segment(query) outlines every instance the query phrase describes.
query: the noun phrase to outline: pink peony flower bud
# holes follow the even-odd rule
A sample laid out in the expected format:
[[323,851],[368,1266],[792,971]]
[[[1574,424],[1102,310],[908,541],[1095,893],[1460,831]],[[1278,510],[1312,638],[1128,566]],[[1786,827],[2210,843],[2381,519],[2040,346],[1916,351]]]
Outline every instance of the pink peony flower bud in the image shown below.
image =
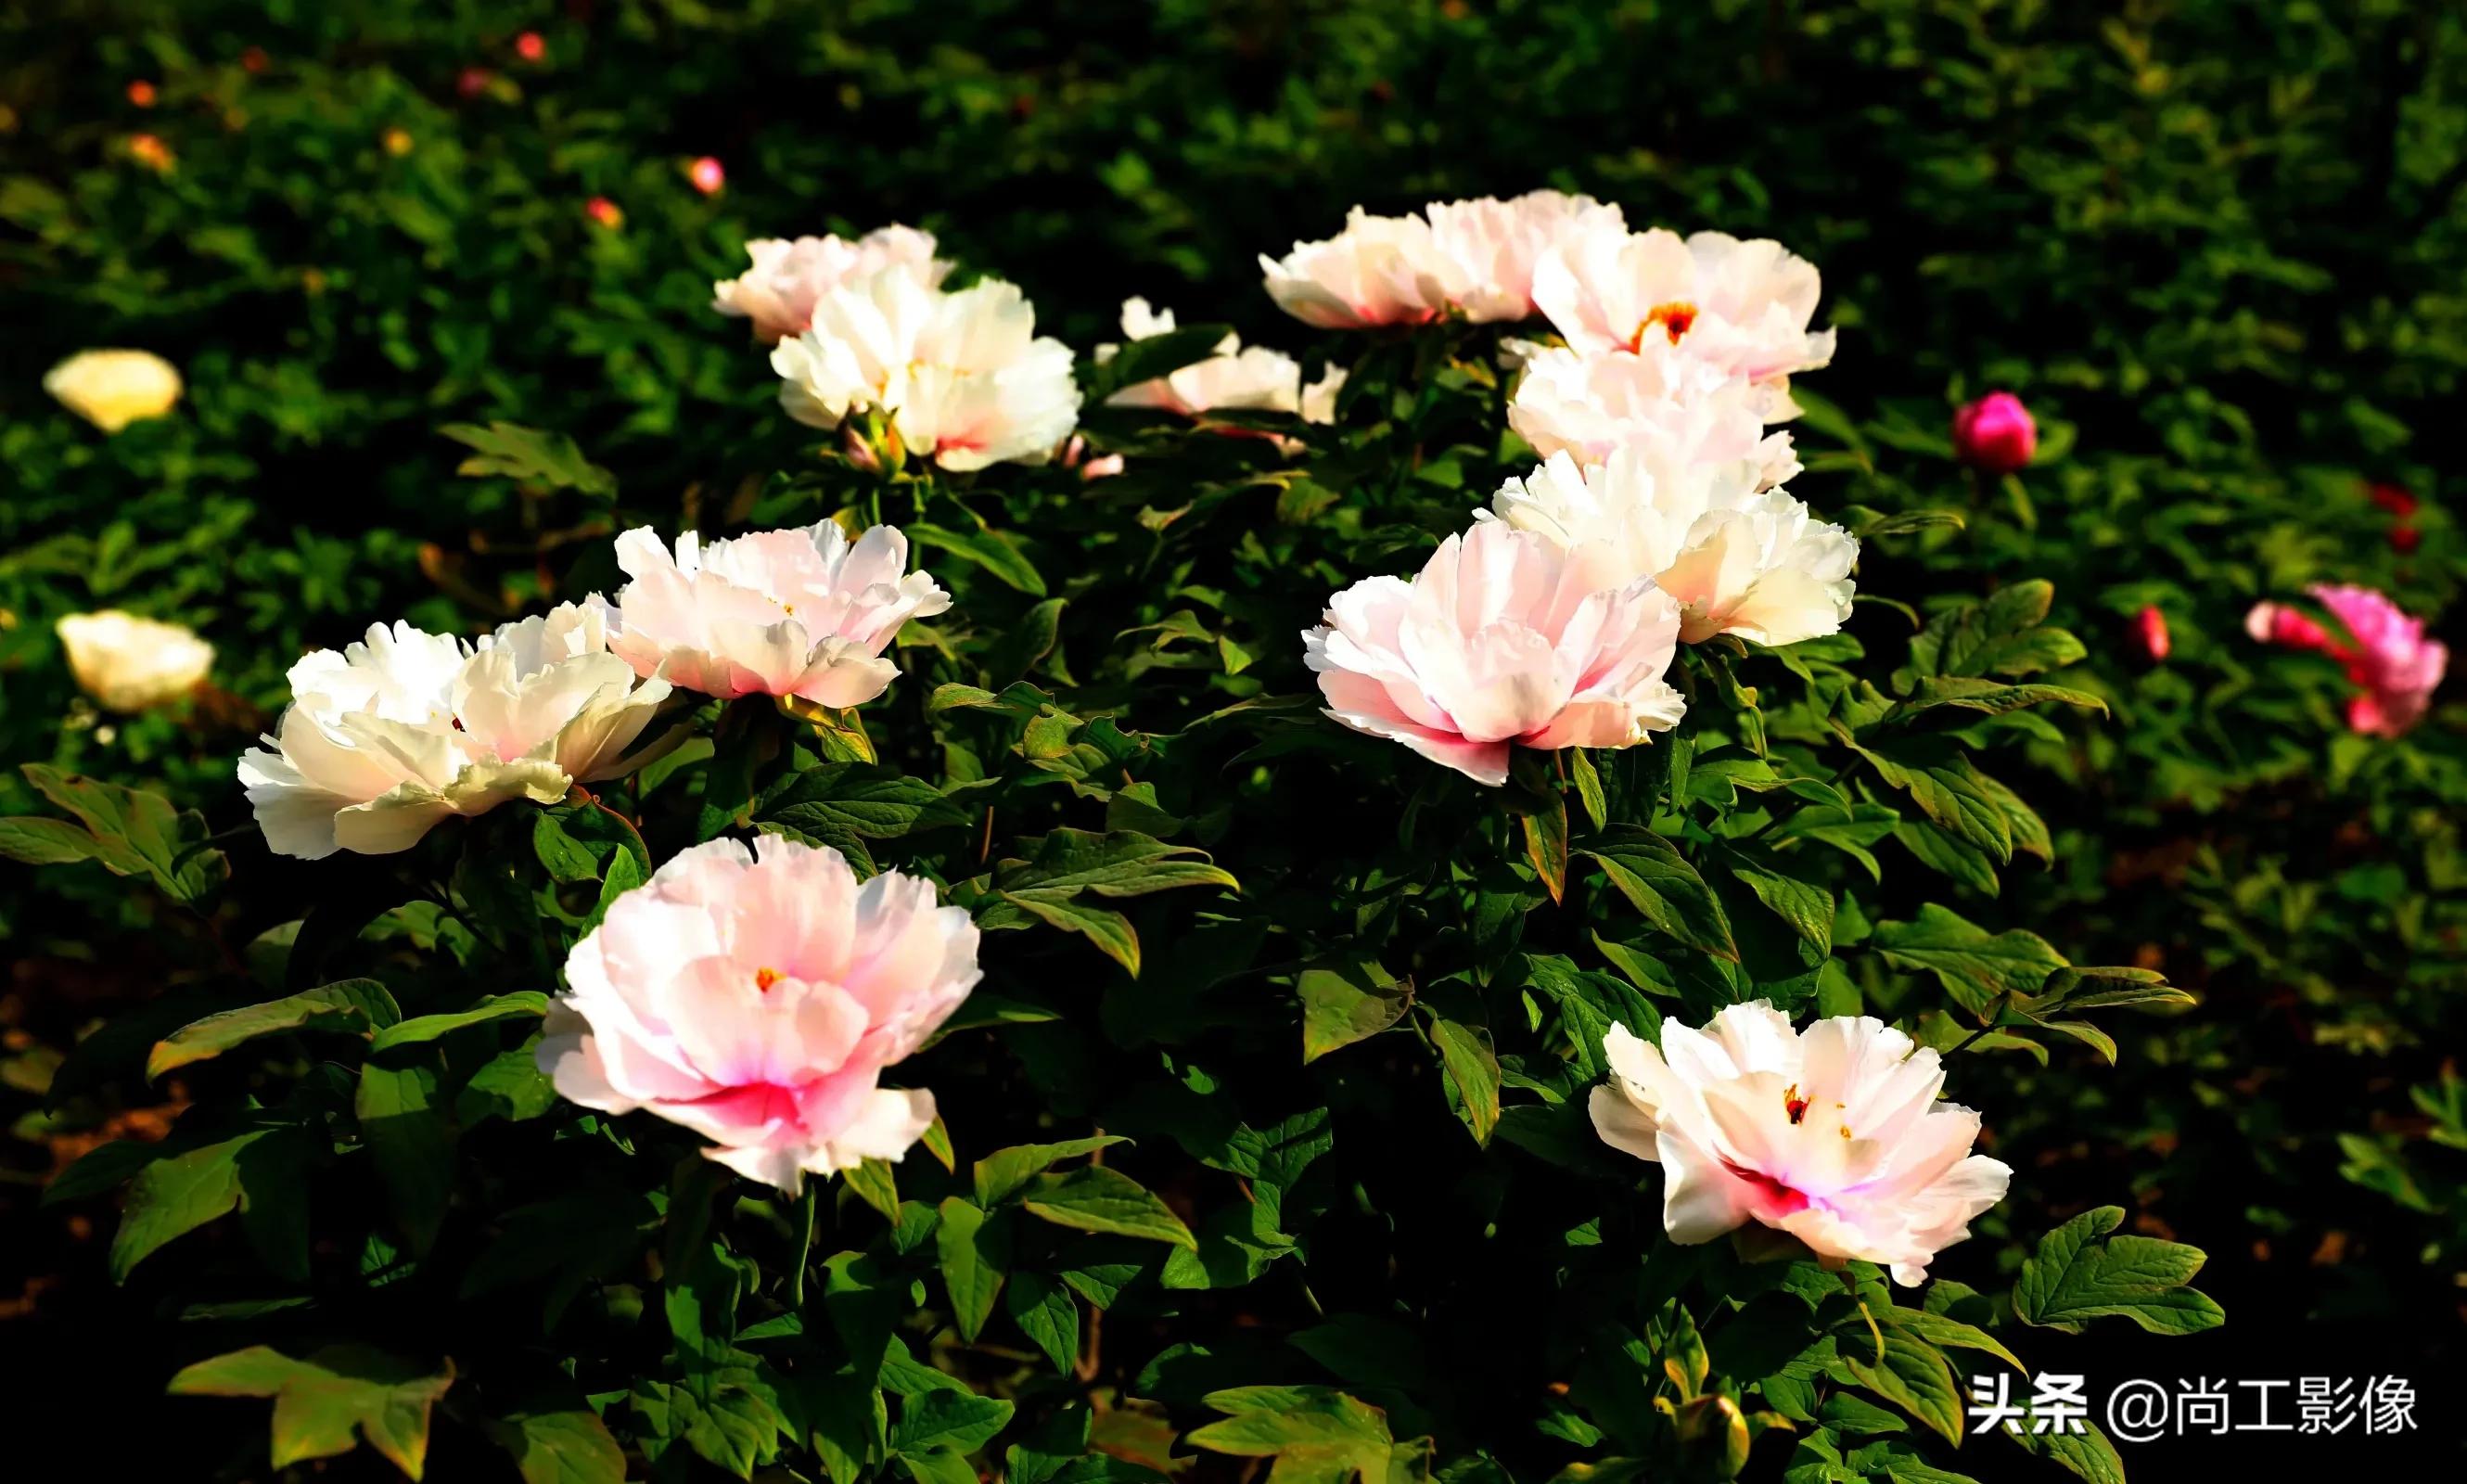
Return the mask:
[[725,185],[725,171],[721,162],[713,156],[703,156],[693,161],[689,170],[689,178],[695,189],[706,195],[717,194]]
[[1969,466],[1993,476],[2012,473],[2027,466],[2035,452],[2037,438],[2034,419],[2019,398],[1999,390],[1959,408],[1954,419],[1953,435],[1958,456]]
[[860,428],[851,423],[843,427],[844,456],[851,466],[868,472],[880,472],[882,461],[871,443]]
[[872,1158],[898,1161],[936,1120],[931,1091],[881,1087],[881,1072],[915,1053],[979,982],[978,929],[963,907],[939,905],[933,883],[889,870],[860,883],[840,852],[770,835],[753,843],[719,838],[675,855],[645,885],[619,898],[566,961],[567,993],[555,1004],[536,1053],[537,1063],[568,1101],[612,1114],[643,1109],[710,1138],[706,1156],[748,1177],[794,1194],[806,1174],[830,1175]]
[[2255,605],[2248,613],[2245,626],[2249,634],[2258,641],[2306,651],[2334,652],[2340,648],[2324,628],[2307,614],[2282,604],[2264,602]]
[[2134,617],[2132,628],[2134,639],[2143,657],[2153,663],[2163,662],[2171,651],[2171,637],[2164,613],[2157,605],[2146,605]]
[[1122,472],[1125,463],[1124,456],[1119,453],[1113,453],[1088,460],[1079,470],[1083,482],[1090,482],[1117,475]]
[[527,31],[516,36],[513,46],[517,56],[527,62],[538,63],[547,57],[547,47],[544,39],[538,33]]

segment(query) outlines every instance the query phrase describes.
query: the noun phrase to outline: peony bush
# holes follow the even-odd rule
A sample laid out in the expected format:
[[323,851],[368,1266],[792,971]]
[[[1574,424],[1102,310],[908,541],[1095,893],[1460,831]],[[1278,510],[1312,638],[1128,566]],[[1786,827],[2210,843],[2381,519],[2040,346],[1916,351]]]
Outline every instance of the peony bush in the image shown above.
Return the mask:
[[[194,1354],[158,1378],[174,1395],[260,1399],[235,1468],[373,1455],[410,1477],[1157,1480],[1211,1457],[1292,1479],[2003,1478],[2023,1455],[2096,1481],[2123,1471],[2099,1429],[1972,1428],[1967,1378],[2060,1366],[2086,1320],[2164,1337],[2220,1325],[2195,1246],[2116,1230],[2112,1205],[2048,1228],[2014,1213],[2047,1132],[2010,1133],[2002,1052],[2095,1078],[2121,1016],[2192,1003],[2153,968],[2076,962],[2057,925],[1988,927],[1946,904],[1947,883],[2054,852],[2050,825],[2001,774],[2023,746],[2095,737],[2107,702],[2050,674],[2084,654],[2045,580],[1908,587],[1909,559],[1964,516],[1840,499],[1794,422],[1834,350],[1815,266],[1770,240],[1633,227],[1617,206],[1549,191],[1369,215],[1261,267],[1296,351],[1127,302],[1119,343],[1085,356],[1045,335],[1024,292],[912,231],[761,242],[703,321],[795,446],[723,508],[696,502],[561,558],[603,585],[469,639],[373,614],[362,641],[302,657],[258,746],[234,750],[247,817],[39,765],[27,775],[54,810],[7,821],[9,854],[66,871],[95,861],[188,910],[181,985],[79,1042],[55,1085],[176,1084],[185,1109],[166,1138],[104,1141],[50,1182],[51,1203],[118,1202],[109,1274],[198,1328]],[[607,506],[634,478],[508,423],[464,431],[472,465]],[[2402,619],[2353,612],[2350,650],[2386,730],[2440,654]],[[258,888],[313,859],[306,895]]]

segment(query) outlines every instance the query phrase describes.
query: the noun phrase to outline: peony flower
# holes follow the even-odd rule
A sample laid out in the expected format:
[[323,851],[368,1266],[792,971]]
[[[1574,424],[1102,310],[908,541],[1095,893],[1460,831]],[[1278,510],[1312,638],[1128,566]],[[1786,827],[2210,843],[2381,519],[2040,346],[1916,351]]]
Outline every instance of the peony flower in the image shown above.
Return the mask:
[[2155,605],[2146,605],[2135,615],[2132,628],[2135,644],[2143,657],[2153,664],[2163,662],[2171,652],[2172,645],[2169,628],[2163,611]]
[[1315,242],[1299,242],[1282,261],[1260,256],[1266,288],[1279,307],[1297,319],[1323,329],[1352,329],[1426,323],[1440,317],[1467,285],[1463,271],[1439,249],[1429,223],[1418,217],[1372,217],[1356,206],[1339,237]]
[[1571,347],[1582,353],[1637,352],[1654,341],[1681,349],[1687,356],[1769,391],[1768,421],[1793,415],[1786,389],[1790,375],[1826,365],[1833,355],[1835,333],[1808,330],[1821,293],[1819,270],[1770,240],[1743,240],[1712,231],[1683,238],[1664,228],[1631,233],[1617,225],[1596,225],[1571,235],[1540,259],[1534,269],[1532,298]]
[[116,608],[90,613],[63,616],[56,626],[72,674],[79,687],[107,709],[134,713],[173,700],[195,689],[208,676],[215,649],[186,627],[135,616]]
[[1315,424],[1331,424],[1336,421],[1338,399],[1347,379],[1347,370],[1333,363],[1325,363],[1320,379],[1302,388],[1299,408],[1300,416],[1304,422]]
[[610,635],[600,607],[566,603],[551,612],[502,627],[474,646],[402,624],[372,626],[362,643],[305,655],[288,673],[293,700],[266,745],[244,753],[237,771],[273,851],[314,860],[337,851],[387,855],[408,849],[449,815],[477,815],[518,797],[548,805],[561,799],[575,784],[622,776],[666,751],[682,735],[671,731],[643,748],[634,746],[671,689],[664,678],[638,680],[632,667],[610,651]]
[[2318,585],[2309,590],[2347,629],[2355,643],[2344,643],[2303,613],[2282,605],[2264,602],[2248,614],[2247,629],[2254,638],[2290,648],[2324,653],[2345,665],[2348,678],[2365,689],[2348,703],[2348,722],[2354,732],[2396,738],[2420,720],[2446,671],[2447,646],[2425,638],[2423,621],[2411,618],[2382,593],[2357,586]]
[[1649,578],[1681,605],[1680,640],[1694,644],[1726,632],[1771,647],[1837,632],[1850,611],[1858,542],[1842,528],[1813,519],[1805,505],[1780,489],[1762,489],[1759,467],[1753,461],[1693,463],[1638,444],[1622,448],[1602,464],[1579,467],[1566,452],[1556,453],[1523,479],[1509,479],[1478,517],[1539,534],[1566,548],[1599,541],[1612,553],[1612,582]]
[[[1215,409],[1247,409],[1300,414],[1302,395],[1301,364],[1281,353],[1262,347],[1242,348],[1237,336],[1228,333],[1211,356],[1157,377],[1121,388],[1107,399],[1107,405],[1156,408],[1191,418]],[[1172,332],[1178,326],[1172,310],[1154,310],[1143,297],[1125,300],[1120,320],[1124,335],[1134,341]],[[1097,347],[1097,361],[1109,362],[1120,348],[1107,344]]]
[[1533,294],[1536,264],[1555,246],[1589,234],[1617,234],[1626,230],[1621,209],[1585,196],[1543,189],[1506,200],[1489,197],[1429,205],[1425,212],[1435,248],[1457,268],[1452,307],[1472,322],[1522,321],[1539,312]]
[[767,834],[753,843],[717,839],[675,855],[643,887],[621,896],[566,960],[567,992],[555,1003],[535,1058],[563,1098],[608,1114],[645,1109],[713,1140],[705,1155],[746,1176],[795,1194],[805,1172],[827,1176],[871,1158],[898,1161],[937,1116],[930,1091],[881,1088],[880,1072],[915,1053],[978,983],[978,929],[963,907],[938,905],[933,883],[891,871],[860,883],[839,852]]
[[608,616],[608,648],[644,676],[663,675],[676,686],[724,699],[748,695],[794,696],[828,708],[855,706],[880,696],[899,671],[883,653],[907,619],[938,615],[950,607],[950,597],[925,573],[907,574],[908,541],[895,527],[874,526],[853,542],[827,518],[810,527],[770,531],[703,544],[690,530],[678,537],[672,554],[646,526],[625,532],[615,544],[619,566],[629,578]]
[[115,433],[133,422],[166,416],[177,402],[184,389],[180,373],[165,359],[147,351],[115,349],[81,352],[58,363],[44,377],[43,389],[69,409],[106,433]]
[[1967,1222],[2003,1198],[2012,1172],[2002,1161],[1970,1153],[1981,1127],[1977,1112],[1935,1101],[1945,1080],[1938,1054],[1871,1016],[1838,1016],[1817,1021],[1801,1034],[1768,1001],[1727,1006],[1700,1030],[1664,1021],[1659,1049],[1616,1023],[1604,1039],[1611,1080],[1592,1092],[1590,1107],[1597,1134],[1612,1148],[1664,1165],[1665,1231],[1679,1244],[1702,1244],[1751,1221],[1796,1236],[1830,1266],[1853,1259],[1886,1265],[1896,1284],[1916,1286],[1935,1252],[1968,1236]]
[[1688,361],[1665,344],[1655,342],[1641,354],[1584,355],[1563,349],[1538,351],[1528,358],[1507,410],[1510,426],[1544,457],[1564,452],[1580,464],[1601,463],[1621,447],[1637,444],[1654,449],[1658,456],[1691,463],[1754,462],[1762,487],[1783,484],[1800,468],[1788,432],[1765,432],[1765,397],[1758,390],[1711,367]]
[[1306,665],[1319,675],[1327,716],[1360,732],[1392,739],[1486,786],[1505,783],[1511,743],[1547,751],[1564,746],[1624,747],[1677,725],[1686,704],[1664,676],[1674,656],[1680,620],[1678,605],[1647,579],[1615,585],[1612,553],[1598,543],[1569,549],[1499,522],[1482,522],[1444,541],[1414,580],[1375,576],[1332,596],[1322,626],[1303,633]]
[[771,364],[782,377],[781,405],[792,418],[810,425],[831,427],[855,411],[888,412],[904,446],[930,456],[942,468],[961,472],[1006,461],[1041,463],[1070,435],[1081,399],[1072,375],[1072,352],[1057,339],[1034,337],[1032,309],[1015,285],[990,279],[955,294],[943,294],[901,268],[889,268],[831,290],[816,301],[811,327],[774,348]]
[[[746,245],[752,267],[738,278],[714,283],[714,308],[723,314],[752,319],[756,339],[767,344],[803,332],[810,323],[817,300],[831,290],[886,270],[900,270],[925,288],[937,288],[955,265],[935,257],[937,242],[931,234],[896,224],[877,229],[851,242],[833,236],[751,240]],[[709,194],[725,180],[716,160],[696,161],[694,184]],[[702,166],[713,166],[709,186],[703,185]]]
[[2034,419],[2020,399],[2009,393],[1997,391],[1962,406],[1957,412],[1952,428],[1957,454],[1961,461],[1988,475],[2001,476],[2018,471],[2028,465],[2035,452],[2037,439]]

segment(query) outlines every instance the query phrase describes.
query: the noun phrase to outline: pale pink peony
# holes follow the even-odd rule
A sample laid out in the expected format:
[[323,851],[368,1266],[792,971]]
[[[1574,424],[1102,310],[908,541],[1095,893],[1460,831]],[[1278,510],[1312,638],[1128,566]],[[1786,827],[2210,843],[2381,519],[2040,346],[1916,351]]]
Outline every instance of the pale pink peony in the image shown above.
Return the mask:
[[1429,223],[1419,217],[1373,217],[1356,206],[1338,237],[1315,242],[1299,242],[1282,261],[1260,256],[1267,290],[1279,308],[1302,322],[1324,329],[1353,329],[1426,323],[1440,317],[1464,285],[1464,273],[1437,247]]
[[1768,394],[1711,366],[1688,360],[1667,344],[1652,342],[1640,354],[1581,354],[1566,349],[1536,350],[1527,357],[1507,412],[1511,427],[1545,457],[1564,452],[1580,464],[1599,464],[1625,446],[1643,446],[1657,457],[1702,465],[1751,461],[1764,489],[1784,483],[1800,469],[1789,433],[1765,431]]
[[1664,228],[1632,233],[1620,227],[1596,225],[1572,234],[1542,258],[1534,269],[1532,298],[1561,335],[1579,353],[1638,352],[1651,342],[1677,347],[1691,358],[1768,390],[1772,400],[1769,421],[1793,414],[1786,392],[1790,375],[1828,364],[1834,352],[1834,332],[1810,331],[1822,285],[1817,268],[1769,240],[1742,240],[1718,232],[1700,232],[1684,239]]
[[1596,1132],[1611,1147],[1664,1167],[1664,1223],[1674,1243],[1702,1244],[1751,1221],[1796,1236],[1829,1265],[1856,1259],[1887,1266],[1896,1284],[1916,1286],[1936,1251],[1968,1236],[1968,1221],[2003,1199],[2012,1172],[2002,1161],[1970,1153],[1981,1128],[1977,1112],[1935,1101],[1945,1080],[1938,1054],[1873,1017],[1838,1016],[1814,1022],[1802,1035],[1768,1001],[1727,1006],[1699,1031],[1665,1020],[1658,1048],[1615,1024],[1603,1043],[1612,1079],[1593,1091],[1590,1107]]
[[2030,463],[2038,445],[2034,419],[2024,402],[2015,395],[1999,390],[1958,408],[1952,428],[1958,458],[1984,473],[1997,476],[2017,472]]
[[677,687],[722,698],[757,694],[793,696],[827,707],[850,707],[879,696],[899,671],[883,653],[907,619],[938,615],[950,607],[949,596],[925,572],[907,573],[908,542],[895,527],[874,526],[852,543],[835,522],[826,519],[810,527],[769,531],[703,544],[692,531],[679,537],[672,554],[646,526],[628,531],[617,542],[618,563],[629,579],[609,614],[609,647],[643,675],[663,674]]
[[[931,234],[896,224],[872,231],[851,242],[834,236],[748,241],[751,268],[738,278],[714,283],[714,308],[726,315],[752,319],[757,339],[767,344],[803,331],[810,323],[816,303],[833,288],[887,269],[896,269],[926,289],[938,286],[954,265],[935,257],[937,242]],[[707,193],[717,190],[724,177],[715,159],[696,162],[694,183]],[[711,183],[704,184],[706,164]]]
[[930,1091],[879,1087],[880,1072],[915,1053],[978,983],[978,930],[963,907],[938,905],[933,883],[888,871],[860,884],[839,852],[766,835],[752,845],[721,838],[679,853],[645,885],[615,900],[601,924],[574,947],[565,967],[567,991],[555,1004],[535,1057],[566,1100],[611,1114],[645,1109],[713,1140],[705,1155],[748,1177],[794,1194],[805,1173],[829,1175],[871,1158],[898,1161],[937,1116]]
[[1490,787],[1505,782],[1511,743],[1547,751],[1566,746],[1624,747],[1677,725],[1686,704],[1664,677],[1675,654],[1680,620],[1679,606],[1646,578],[1613,586],[1614,555],[1600,542],[1565,550],[1545,537],[1486,521],[1444,541],[1414,581],[1375,576],[1332,596],[1322,626],[1303,633],[1306,665],[1319,675],[1329,717],[1356,730],[1394,741]]
[[2423,622],[2409,616],[2382,593],[2357,586],[2318,584],[2309,591],[2352,635],[2354,644],[2343,641],[2299,610],[2275,603],[2257,604],[2248,615],[2247,628],[2254,638],[2291,648],[2325,653],[2345,665],[2348,677],[2364,690],[2349,701],[2348,723],[2359,734],[2398,737],[2422,719],[2446,670],[2447,647],[2425,637]]
[[1430,205],[1425,209],[1433,244],[1456,268],[1453,308],[1472,322],[1513,322],[1535,316],[1534,277],[1537,263],[1551,249],[1583,234],[1625,231],[1621,209],[1585,196],[1542,189],[1505,200],[1489,196]]
[[[1266,347],[1242,347],[1237,336],[1230,333],[1219,342],[1213,354],[1166,375],[1120,388],[1107,399],[1107,405],[1155,408],[1193,419],[1211,410],[1256,410],[1299,414],[1302,406],[1301,367],[1289,356]],[[1138,341],[1170,333],[1178,328],[1173,310],[1153,308],[1143,297],[1125,300],[1119,322],[1127,340]],[[1109,362],[1120,348],[1111,344],[1099,344],[1094,357],[1100,364]]]

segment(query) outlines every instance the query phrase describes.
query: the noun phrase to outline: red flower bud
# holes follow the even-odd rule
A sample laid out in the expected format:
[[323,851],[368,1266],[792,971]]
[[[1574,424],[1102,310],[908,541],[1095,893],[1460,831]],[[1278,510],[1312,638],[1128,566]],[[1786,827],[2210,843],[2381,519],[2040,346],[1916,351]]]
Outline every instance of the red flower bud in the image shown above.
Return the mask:
[[2021,400],[2007,392],[1994,392],[1958,409],[1953,422],[1953,436],[1958,456],[1970,466],[1993,476],[2014,472],[2027,466],[2035,452],[2037,437],[2034,420]]
[[547,54],[547,47],[544,39],[538,33],[527,31],[518,34],[513,43],[514,50],[518,57],[527,62],[537,63],[543,60]]
[[595,196],[588,201],[585,208],[586,215],[599,225],[612,231],[622,227],[624,219],[622,211],[614,201],[604,196]]
[[697,191],[707,195],[718,193],[725,185],[725,171],[721,162],[713,156],[703,156],[693,161],[688,171],[690,181]]
[[2163,613],[2157,605],[2146,605],[2133,619],[2133,632],[2135,640],[2144,658],[2153,663],[2164,662],[2172,648],[2170,632]]
[[2403,521],[2414,514],[2418,506],[2417,498],[2403,487],[2384,482],[2373,482],[2366,485],[2366,493],[2373,504]]

